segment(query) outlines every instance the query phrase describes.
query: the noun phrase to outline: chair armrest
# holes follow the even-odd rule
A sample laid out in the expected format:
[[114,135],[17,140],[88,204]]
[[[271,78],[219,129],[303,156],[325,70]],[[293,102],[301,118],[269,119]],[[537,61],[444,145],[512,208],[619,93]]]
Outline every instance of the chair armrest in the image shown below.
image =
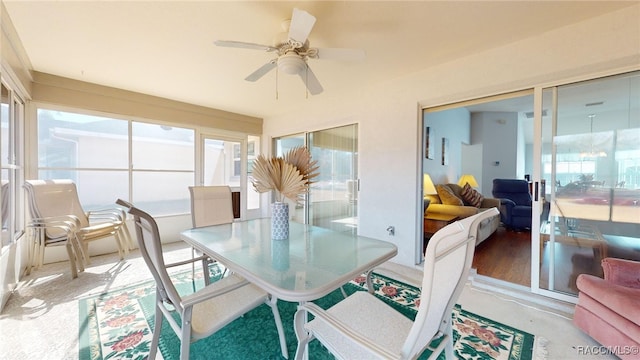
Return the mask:
[[328,324],[337,331],[344,336],[363,347],[364,347],[377,354],[380,358],[384,358],[388,359],[397,358],[399,354],[394,354],[379,346],[379,344],[371,341],[365,337],[355,332],[347,325],[339,319],[335,317],[315,304],[310,302],[299,305],[294,317],[294,326],[295,324],[297,334],[303,332],[304,322],[308,312],[314,316],[314,321],[321,321]]
[[165,264],[165,268],[169,268],[173,267],[192,263],[200,261],[207,261],[211,258],[210,257],[206,255],[202,255],[197,257],[191,258],[176,262],[168,264]]
[[500,198],[499,201],[501,206],[505,206],[509,209],[510,209],[516,206],[516,203],[510,199],[504,198]]
[[74,224],[66,222],[48,222],[46,223],[42,222],[28,223],[26,227],[37,229],[37,228],[42,229],[48,229],[55,228],[63,230],[66,233],[74,233],[76,228]]
[[71,231],[75,231],[81,225],[80,220],[76,216],[70,215],[64,215],[60,216],[48,217],[36,218],[32,218],[30,222],[26,225],[29,227],[38,228],[46,228],[50,227],[63,228],[67,228]]
[[427,209],[427,213],[437,213],[441,214],[454,215],[463,218],[474,215],[478,213],[478,208],[471,206],[445,205],[447,204],[430,204]]
[[631,288],[640,289],[640,262],[615,258],[604,258],[601,263],[603,269],[605,281],[606,280],[611,283]]
[[578,304],[589,307],[589,301],[585,302],[581,297],[585,295],[598,302],[603,306],[630,321],[640,326],[640,289],[633,288],[619,285],[589,274],[580,274],[575,282],[579,292]]
[[91,210],[86,212],[86,216],[90,219],[109,220],[113,222],[123,222],[126,218],[126,214],[123,210],[115,208],[107,209]]
[[27,224],[27,228],[38,229],[44,233],[46,239],[45,242],[56,242],[61,241],[64,239],[70,240],[74,237],[80,225],[80,220],[74,216],[55,216],[57,217],[34,218]]
[[511,224],[512,212],[513,208],[515,207],[516,203],[510,199],[504,198],[499,198],[500,205],[498,208],[500,212],[501,221],[506,225],[510,225]]
[[250,284],[247,280],[234,274],[232,274],[205,287],[192,294],[182,297],[181,305],[185,308],[191,307],[196,304],[202,302],[211,298],[219,296]]

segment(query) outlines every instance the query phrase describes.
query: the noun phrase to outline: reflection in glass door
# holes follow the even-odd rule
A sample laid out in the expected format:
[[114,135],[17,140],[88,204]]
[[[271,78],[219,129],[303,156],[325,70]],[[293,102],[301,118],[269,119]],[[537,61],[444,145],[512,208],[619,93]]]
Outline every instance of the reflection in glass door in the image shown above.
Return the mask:
[[552,117],[544,117],[542,125],[543,137],[541,164],[542,178],[546,180],[546,187],[549,212],[547,218],[543,219],[540,230],[540,289],[573,296],[577,294],[576,279],[578,275],[584,273],[602,276],[601,260],[608,256],[640,261],[640,72],[616,76],[546,89],[543,92],[543,110],[551,110]]

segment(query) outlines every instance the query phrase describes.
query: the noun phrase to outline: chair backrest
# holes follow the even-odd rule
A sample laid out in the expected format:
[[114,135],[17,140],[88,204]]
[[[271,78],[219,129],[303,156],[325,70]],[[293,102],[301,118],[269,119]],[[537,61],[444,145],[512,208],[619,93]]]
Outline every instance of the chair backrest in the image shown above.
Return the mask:
[[516,205],[531,206],[532,200],[529,188],[529,184],[526,180],[518,179],[494,179],[493,182],[492,195],[496,198],[504,198],[512,200]]
[[191,205],[192,223],[193,227],[199,227],[224,224],[233,222],[234,216],[233,216],[232,193],[229,186],[193,186],[189,187],[191,198]]
[[129,213],[133,216],[136,236],[141,254],[155,281],[158,294],[164,302],[172,304],[181,314],[184,310],[181,304],[181,299],[167,272],[165,263],[159,230],[156,221],[151,215],[144,211],[137,208],[132,204],[119,198],[116,203],[127,208]]
[[451,312],[465,285],[472,262],[475,249],[475,239],[479,224],[484,220],[499,213],[497,209],[492,208],[448,225],[436,232],[429,242],[425,254],[424,271],[419,309],[412,327],[403,347],[403,358],[413,358],[423,351],[433,337],[439,330],[445,332],[446,328],[445,324],[451,324]]
[[[85,227],[89,225],[89,221],[85,212],[80,203],[75,183],[71,180],[63,179],[55,179],[51,180],[26,180],[24,187],[29,198],[30,215],[34,218],[40,218],[64,216],[72,215],[78,218],[80,222],[80,227]],[[53,228],[49,228],[45,231],[48,238],[55,238],[66,234],[64,230]]]

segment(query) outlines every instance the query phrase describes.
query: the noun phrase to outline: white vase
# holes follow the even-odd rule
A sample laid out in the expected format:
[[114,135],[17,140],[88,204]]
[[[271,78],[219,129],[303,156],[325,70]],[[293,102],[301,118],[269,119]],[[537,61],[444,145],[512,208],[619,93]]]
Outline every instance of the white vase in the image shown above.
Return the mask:
[[284,202],[276,202],[272,204],[271,230],[272,240],[283,240],[289,238],[289,207],[288,203]]

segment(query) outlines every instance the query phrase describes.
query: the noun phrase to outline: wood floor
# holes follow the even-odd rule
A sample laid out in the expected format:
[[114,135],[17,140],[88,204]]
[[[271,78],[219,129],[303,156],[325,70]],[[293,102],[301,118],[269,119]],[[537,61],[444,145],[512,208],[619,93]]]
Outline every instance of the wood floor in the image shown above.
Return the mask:
[[[479,245],[476,248],[472,267],[476,269],[478,274],[528,287],[531,287],[531,233],[527,231],[518,231],[508,230],[500,226],[497,231]],[[577,294],[576,279],[579,274],[586,273],[602,277],[602,270],[600,265],[601,255],[592,248],[584,248],[556,243],[555,251],[556,257],[554,274],[553,290],[569,294]],[[544,289],[550,289],[549,274],[550,247],[545,245],[542,255],[542,262],[540,270],[540,286]]]
[[478,274],[529,287],[531,282],[530,274],[531,270],[531,233],[528,231],[516,231],[508,230],[500,226],[496,232],[476,247],[473,263],[472,267],[476,269]]

